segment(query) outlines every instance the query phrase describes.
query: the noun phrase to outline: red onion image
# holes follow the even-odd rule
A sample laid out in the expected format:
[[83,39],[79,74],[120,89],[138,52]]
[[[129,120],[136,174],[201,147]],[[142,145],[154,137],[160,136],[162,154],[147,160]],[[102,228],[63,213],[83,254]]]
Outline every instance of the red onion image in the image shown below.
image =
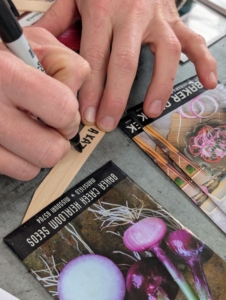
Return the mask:
[[125,231],[123,239],[125,245],[129,250],[138,252],[142,252],[147,250],[151,250],[156,256],[164,265],[166,267],[173,278],[177,283],[183,292],[187,299],[192,300],[198,300],[198,298],[187,281],[185,279],[180,271],[167,256],[165,252],[161,247],[161,243],[167,232],[167,227],[165,223],[162,219],[154,217],[149,217],[141,220],[134,224]]
[[167,239],[167,245],[170,250],[178,257],[184,261],[190,268],[193,274],[195,284],[200,300],[212,300],[212,299],[208,285],[202,266],[202,261],[205,255],[209,258],[210,254],[210,250],[191,233],[187,230],[181,229],[170,233]]
[[129,300],[135,300],[139,299],[146,300],[156,300],[160,299],[165,300],[173,300],[176,298],[179,288],[177,284],[162,263],[155,257],[147,257],[136,262],[131,266],[127,274],[126,281],[126,285],[129,297]]

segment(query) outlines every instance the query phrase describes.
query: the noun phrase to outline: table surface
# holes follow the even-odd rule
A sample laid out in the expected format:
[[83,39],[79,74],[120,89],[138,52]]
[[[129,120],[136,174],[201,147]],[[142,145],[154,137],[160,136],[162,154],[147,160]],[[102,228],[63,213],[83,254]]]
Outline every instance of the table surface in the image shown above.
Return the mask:
[[[114,132],[106,134],[102,140],[71,183],[70,187],[80,181],[110,160],[115,163],[135,181],[148,192],[176,218],[191,230],[207,244],[211,248],[226,261],[226,236],[198,209],[193,204],[169,179],[118,127]],[[3,237],[12,231],[20,225],[32,195],[49,170],[42,170],[36,178],[28,182],[17,181],[4,176],[0,176],[0,287],[22,300],[51,300],[52,298],[31,274],[27,270],[21,262],[2,241]],[[128,107],[130,107],[143,101],[151,76],[154,57],[149,51],[148,47],[142,47],[137,75],[131,92]],[[211,52],[217,61],[218,67],[218,75],[221,82],[226,83],[226,37],[225,37],[210,47]],[[188,62],[179,66],[175,81],[176,84],[196,74],[192,62]]]

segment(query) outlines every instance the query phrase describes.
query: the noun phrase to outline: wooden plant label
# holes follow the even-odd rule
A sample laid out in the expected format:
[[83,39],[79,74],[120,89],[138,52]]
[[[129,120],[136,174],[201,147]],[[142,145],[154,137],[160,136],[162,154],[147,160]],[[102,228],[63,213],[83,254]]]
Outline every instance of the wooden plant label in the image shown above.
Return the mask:
[[33,196],[29,206],[22,222],[23,223],[29,219],[49,204],[51,203],[64,193],[66,189],[75,176],[93,151],[104,135],[104,132],[100,131],[97,127],[93,126],[84,126],[80,133],[80,137],[83,148],[82,154],[75,150],[72,145],[70,152],[56,165],[52,169],[36,190]]

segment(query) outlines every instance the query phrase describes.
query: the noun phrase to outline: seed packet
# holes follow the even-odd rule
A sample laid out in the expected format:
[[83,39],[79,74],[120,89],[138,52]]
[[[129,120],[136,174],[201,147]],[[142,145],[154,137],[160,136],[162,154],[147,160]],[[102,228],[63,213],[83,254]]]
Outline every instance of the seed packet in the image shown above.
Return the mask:
[[[202,36],[205,40],[207,46],[211,45],[226,35],[226,18],[220,13],[224,12],[219,13],[206,5],[197,1],[188,1],[182,9],[188,9],[187,13],[181,16],[181,19],[184,24],[193,31]],[[225,0],[202,0],[200,1],[208,3],[215,2],[224,2],[224,8],[225,6]],[[189,59],[183,52],[180,58],[181,62],[185,62]]]
[[198,0],[204,3],[212,8],[217,11],[226,16],[226,2],[223,0]]
[[[143,102],[132,108],[126,111],[135,125],[126,126],[127,117],[121,120],[119,126],[144,150],[145,143],[150,145],[145,149],[151,149],[161,157],[172,160],[178,172],[180,170],[191,185],[195,185],[201,193],[195,194],[195,190],[186,194],[225,232],[226,228],[226,221],[225,217],[226,209],[226,189],[225,185],[226,179],[226,170],[225,166],[226,156],[225,137],[226,139],[226,124],[225,103],[226,87],[220,83],[214,90],[205,90],[196,76],[191,78],[175,86],[163,112],[161,116],[155,119],[148,118],[144,113],[142,108]],[[187,181],[170,177],[179,187],[183,189]],[[134,130],[139,127],[143,131],[142,136],[138,130]],[[169,172],[164,171],[170,176]]]
[[4,290],[0,288],[0,299],[9,300],[19,300],[19,299],[13,296]]
[[[142,128],[139,124],[134,121],[131,117],[125,116],[120,120],[119,127],[141,148],[161,169],[172,181],[179,188],[187,195],[198,208],[204,213],[226,234],[226,215],[208,196],[188,175],[188,174],[181,169],[179,164],[177,164],[177,160],[172,160],[161,148],[157,148],[156,144],[150,137]],[[201,172],[196,165],[186,163],[186,166],[188,173],[193,174],[197,169],[196,173]],[[180,164],[182,159],[178,158]],[[203,174],[200,175],[203,177]]]
[[226,276],[226,263],[197,237],[172,216],[144,190],[111,161],[72,188],[59,198],[3,239],[22,261],[34,277],[41,283],[54,299],[67,300],[133,300],[137,299],[141,300],[156,299],[173,300],[224,299],[226,292],[225,280]]

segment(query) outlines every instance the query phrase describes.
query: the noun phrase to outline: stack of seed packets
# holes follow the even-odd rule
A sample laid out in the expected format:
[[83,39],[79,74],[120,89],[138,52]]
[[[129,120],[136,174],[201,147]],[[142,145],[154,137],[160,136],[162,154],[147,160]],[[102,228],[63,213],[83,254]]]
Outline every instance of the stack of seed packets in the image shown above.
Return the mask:
[[143,102],[127,111],[128,115],[121,119],[119,126],[127,135],[131,137],[134,141],[172,180],[189,197],[222,231],[226,233],[226,125],[226,106],[225,102],[226,94],[226,87],[219,83],[215,89],[211,90],[206,90],[195,76],[175,86],[163,112],[161,116],[155,119],[151,119],[146,116],[143,111]]

